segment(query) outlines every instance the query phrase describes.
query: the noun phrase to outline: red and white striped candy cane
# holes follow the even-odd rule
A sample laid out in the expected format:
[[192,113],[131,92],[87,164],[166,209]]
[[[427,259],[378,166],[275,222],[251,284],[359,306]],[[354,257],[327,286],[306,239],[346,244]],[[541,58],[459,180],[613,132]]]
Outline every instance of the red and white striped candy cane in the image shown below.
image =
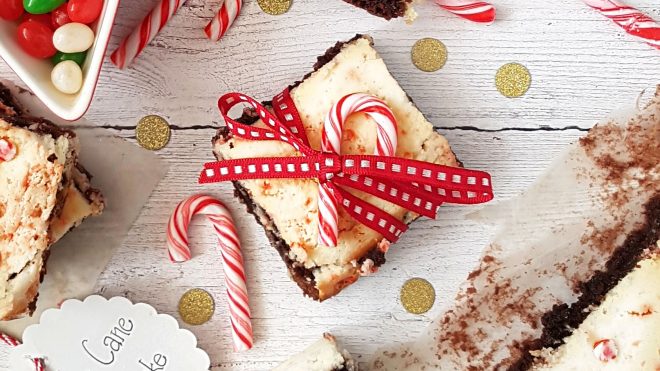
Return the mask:
[[583,0],[584,3],[596,10],[606,17],[612,20],[629,34],[641,39],[649,45],[660,50],[660,24],[655,21],[647,15],[636,9],[621,2],[612,0]]
[[[385,156],[393,156],[396,151],[398,137],[396,119],[390,108],[381,100],[370,95],[357,93],[348,95],[342,98],[331,108],[326,117],[323,129],[321,146],[323,151],[340,154],[341,140],[344,122],[352,114],[360,112],[368,115],[375,120],[377,127],[377,142],[374,155]],[[319,187],[319,236],[318,243],[325,246],[336,246],[338,238],[338,199],[329,185],[322,183]]]
[[184,4],[185,0],[161,0],[160,4],[153,8],[134,31],[122,41],[118,48],[111,54],[111,61],[118,67],[122,69],[128,66],[154,38],[178,10]]
[[221,39],[238,16],[242,7],[242,0],[224,0],[222,6],[218,12],[205,28],[205,32],[208,38],[214,41],[217,41]]
[[436,0],[437,5],[450,12],[456,15],[474,22],[483,23],[490,23],[494,22],[496,14],[495,7],[491,4],[483,1],[465,0]]
[[5,139],[0,138],[0,162],[6,161],[4,162],[6,162],[10,161],[14,159],[17,153],[17,150],[15,146],[9,141]]
[[[10,347],[16,347],[20,345],[21,343],[16,339],[10,336],[3,333],[0,333],[0,340],[4,343]],[[42,359],[40,358],[33,358],[31,362],[33,362],[36,371],[45,371],[45,367]]]
[[222,202],[211,197],[203,195],[195,195],[181,202],[176,208],[169,221],[167,233],[167,244],[169,256],[172,262],[183,262],[192,258],[188,242],[187,229],[193,217],[198,214],[206,215],[213,225],[218,237],[223,263],[228,298],[234,348],[237,352],[248,350],[253,346],[253,334],[243,259],[240,249],[240,242],[231,215]]

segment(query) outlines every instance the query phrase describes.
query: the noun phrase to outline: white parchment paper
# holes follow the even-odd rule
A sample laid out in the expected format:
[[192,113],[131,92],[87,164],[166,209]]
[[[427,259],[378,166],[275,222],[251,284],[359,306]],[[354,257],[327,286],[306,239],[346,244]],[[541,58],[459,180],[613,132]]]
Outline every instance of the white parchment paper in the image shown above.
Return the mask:
[[81,142],[80,163],[93,175],[92,186],[100,190],[104,195],[106,206],[102,215],[88,218],[83,224],[72,231],[51,247],[51,254],[47,263],[47,273],[40,288],[36,311],[32,317],[9,321],[0,321],[0,331],[19,338],[27,326],[38,322],[41,313],[46,309],[56,307],[64,300],[72,298],[82,299],[93,293],[95,283],[111,257],[115,248],[121,245],[126,235],[151,193],[167,171],[166,163],[162,161],[152,152],[148,151],[115,136],[109,130],[93,128],[93,124],[83,119],[73,123],[57,120],[31,93],[19,89],[10,82],[2,81],[6,86],[11,87],[20,103],[34,116],[44,117],[62,126],[69,126],[75,130]]
[[479,221],[496,224],[497,232],[483,254],[479,267],[471,273],[458,294],[454,305],[432,323],[424,335],[412,344],[394,345],[376,354],[371,370],[479,370],[506,369],[524,354],[525,344],[540,337],[543,327],[540,318],[556,304],[572,304],[578,300],[580,283],[589,280],[597,270],[605,270],[606,263],[631,231],[641,228],[646,222],[644,205],[651,199],[660,195],[660,85],[655,95],[642,111],[626,110],[617,113],[592,129],[578,142],[566,149],[531,187],[518,197],[487,207],[471,216]]

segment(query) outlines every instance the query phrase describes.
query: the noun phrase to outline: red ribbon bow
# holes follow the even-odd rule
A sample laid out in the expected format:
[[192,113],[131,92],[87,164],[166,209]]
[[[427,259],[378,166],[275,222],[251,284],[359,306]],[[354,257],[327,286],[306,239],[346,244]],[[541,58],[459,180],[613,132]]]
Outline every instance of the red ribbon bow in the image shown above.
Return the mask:
[[[233,135],[246,140],[277,140],[288,143],[302,154],[296,157],[265,157],[228,160],[206,163],[199,179],[199,184],[252,179],[314,178],[332,188],[346,212],[359,222],[374,230],[391,242],[395,242],[408,227],[405,223],[370,203],[351,194],[341,187],[350,187],[370,194],[424,216],[435,219],[439,206],[444,202],[463,204],[475,204],[490,201],[493,197],[490,174],[484,172],[395,157],[368,155],[340,155],[318,151],[311,148],[298,112],[287,88],[273,99],[273,114],[251,97],[238,93],[230,93],[222,96],[218,103],[220,112]],[[261,128],[239,123],[228,116],[230,109],[243,102],[252,106],[260,118],[269,128]]]

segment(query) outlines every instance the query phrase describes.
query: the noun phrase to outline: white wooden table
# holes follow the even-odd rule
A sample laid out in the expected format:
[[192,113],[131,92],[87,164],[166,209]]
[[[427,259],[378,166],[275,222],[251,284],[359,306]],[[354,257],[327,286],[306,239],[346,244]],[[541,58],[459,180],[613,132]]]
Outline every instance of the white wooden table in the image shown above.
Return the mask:
[[[316,58],[337,41],[348,39],[356,33],[370,33],[391,71],[431,122],[439,127],[466,166],[491,171],[498,200],[508,198],[528,186],[557,153],[615,107],[632,104],[640,91],[660,82],[660,52],[632,39],[617,27],[576,0],[537,1],[497,0],[498,21],[490,27],[471,23],[445,13],[430,3],[417,6],[420,17],[412,26],[400,21],[385,22],[339,0],[295,1],[288,14],[274,17],[262,13],[255,0],[246,0],[242,14],[225,38],[216,44],[203,37],[202,29],[221,1],[190,0],[131,68],[121,71],[106,62],[88,120],[133,141],[135,123],[146,114],[160,114],[176,126],[169,146],[158,153],[171,165],[170,172],[154,192],[123,246],[119,248],[97,285],[103,296],[123,295],[134,301],[148,302],[162,312],[175,315],[180,294],[193,287],[201,287],[215,295],[216,315],[205,326],[187,327],[199,337],[199,345],[211,355],[213,370],[267,370],[320,337],[324,331],[331,331],[364,363],[380,345],[411,340],[451,302],[459,285],[473,267],[492,230],[463,218],[473,207],[443,207],[437,220],[420,220],[388,253],[388,263],[373,277],[365,278],[323,305],[304,298],[251,215],[233,199],[230,184],[199,186],[195,181],[202,162],[212,159],[210,139],[221,122],[215,104],[218,95],[234,89],[265,100],[309,71]],[[211,193],[225,200],[233,210],[245,251],[256,344],[251,352],[232,353],[221,263],[211,228],[202,220],[195,221],[191,232],[195,259],[185,264],[173,265],[165,258],[165,223],[176,202],[197,191]],[[397,299],[403,281],[418,275],[434,283],[438,301],[428,315],[418,316],[405,313]],[[512,60],[528,66],[533,78],[531,90],[522,98],[508,100],[493,87],[496,68]],[[442,39],[450,53],[444,69],[430,74],[415,70],[409,57],[412,44],[422,36]],[[122,2],[114,31],[113,46],[147,13],[156,0]],[[660,19],[660,4],[655,0],[629,0],[631,4]],[[17,79],[6,65],[0,64],[0,78]]]

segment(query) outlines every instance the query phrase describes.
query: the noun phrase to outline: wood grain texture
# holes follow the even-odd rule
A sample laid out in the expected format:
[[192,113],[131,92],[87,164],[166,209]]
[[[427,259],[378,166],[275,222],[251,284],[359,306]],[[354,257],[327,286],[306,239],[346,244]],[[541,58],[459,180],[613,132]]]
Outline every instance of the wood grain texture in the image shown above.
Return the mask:
[[[617,106],[632,104],[640,91],[660,82],[660,52],[628,37],[610,22],[576,0],[541,1],[497,0],[498,21],[489,27],[468,22],[440,10],[430,2],[416,6],[421,17],[412,26],[399,21],[386,22],[339,1],[296,1],[286,15],[273,17],[262,13],[254,0],[247,0],[240,18],[221,41],[215,44],[204,38],[202,30],[219,5],[219,0],[190,0],[132,66],[123,72],[106,62],[88,120],[133,141],[133,126],[145,114],[161,114],[177,127],[167,148],[158,153],[171,164],[170,172],[155,191],[129,235],[98,282],[99,291],[106,296],[120,295],[155,306],[158,310],[175,316],[178,297],[191,287],[201,287],[212,293],[218,307],[211,323],[188,328],[198,336],[200,346],[210,354],[214,370],[267,370],[318,338],[325,331],[334,332],[363,363],[379,347],[389,343],[409,341],[419,334],[452,300],[458,287],[475,263],[493,230],[464,218],[474,207],[443,206],[437,220],[419,220],[390,251],[387,264],[374,276],[363,279],[323,305],[304,298],[253,218],[233,199],[229,184],[201,186],[194,184],[201,164],[212,159],[210,141],[215,127],[221,124],[215,103],[220,94],[234,89],[265,100],[308,72],[316,57],[336,42],[364,32],[371,35],[391,71],[432,123],[441,128],[466,166],[491,171],[498,200],[509,198],[527,187],[561,149],[578,138],[584,131]],[[248,353],[232,354],[220,255],[211,228],[202,218],[194,220],[191,231],[194,260],[181,265],[170,264],[165,253],[165,226],[171,210],[184,196],[201,191],[224,199],[233,211],[243,243],[255,329],[255,348]],[[438,299],[430,313],[419,317],[405,313],[397,299],[401,283],[416,275],[434,283]],[[446,43],[450,57],[444,69],[430,75],[414,69],[409,59],[410,47],[420,37],[435,37]],[[497,67],[512,60],[528,66],[533,78],[531,90],[521,99],[502,98],[493,85]],[[155,1],[123,1],[113,35],[113,46],[138,23]],[[630,0],[631,4],[660,19],[660,11],[655,0]],[[0,78],[17,79],[6,65],[0,63]],[[0,352],[0,369],[6,365]]]

